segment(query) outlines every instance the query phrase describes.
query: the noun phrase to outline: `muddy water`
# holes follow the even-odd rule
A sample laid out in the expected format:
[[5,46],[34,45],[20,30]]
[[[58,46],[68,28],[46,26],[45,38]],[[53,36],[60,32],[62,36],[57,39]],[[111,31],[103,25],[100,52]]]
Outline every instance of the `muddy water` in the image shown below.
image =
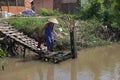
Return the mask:
[[110,46],[102,47],[95,48],[85,49],[78,52],[78,58],[74,60],[68,60],[59,64],[53,64],[42,62],[38,60],[32,58],[28,60],[24,61],[20,58],[11,58],[1,61],[4,61],[4,66],[5,70],[3,72],[0,68],[0,80],[120,80],[120,45],[114,45]]

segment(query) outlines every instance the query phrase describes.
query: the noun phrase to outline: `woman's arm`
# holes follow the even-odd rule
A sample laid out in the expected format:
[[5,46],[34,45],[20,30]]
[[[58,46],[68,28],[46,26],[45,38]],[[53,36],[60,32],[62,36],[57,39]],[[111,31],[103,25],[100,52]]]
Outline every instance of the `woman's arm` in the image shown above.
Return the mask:
[[44,30],[48,27],[48,24],[46,24],[42,29],[41,31],[42,35],[44,34]]

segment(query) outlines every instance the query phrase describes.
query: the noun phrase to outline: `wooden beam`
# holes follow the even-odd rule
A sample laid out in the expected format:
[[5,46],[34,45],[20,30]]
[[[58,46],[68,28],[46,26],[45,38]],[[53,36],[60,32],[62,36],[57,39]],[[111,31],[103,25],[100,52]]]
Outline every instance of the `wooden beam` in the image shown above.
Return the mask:
[[0,37],[0,41],[1,41],[5,38],[3,36],[1,39]]

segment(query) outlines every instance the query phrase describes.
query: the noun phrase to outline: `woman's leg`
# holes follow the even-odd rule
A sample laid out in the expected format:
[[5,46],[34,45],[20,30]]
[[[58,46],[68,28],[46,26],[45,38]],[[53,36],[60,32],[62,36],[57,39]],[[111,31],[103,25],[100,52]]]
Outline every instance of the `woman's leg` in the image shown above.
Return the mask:
[[53,50],[54,43],[53,45],[54,41],[53,38],[52,38],[48,36],[47,38],[46,36],[46,43],[48,51],[52,52]]
[[50,51],[52,51],[53,53],[54,47],[54,41],[51,37],[50,47]]

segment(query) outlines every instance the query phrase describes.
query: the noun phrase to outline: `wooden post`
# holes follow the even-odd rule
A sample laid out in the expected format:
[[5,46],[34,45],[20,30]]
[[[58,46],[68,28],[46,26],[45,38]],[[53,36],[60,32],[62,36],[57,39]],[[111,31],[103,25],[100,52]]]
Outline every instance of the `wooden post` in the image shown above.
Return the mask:
[[25,55],[26,49],[24,45],[23,57],[24,59],[25,57]]
[[76,41],[75,36],[75,27],[73,27],[75,26],[71,27],[70,32],[70,37],[71,49],[71,54],[74,56],[71,58],[75,59],[73,58],[77,58],[77,52],[76,47],[76,43],[75,39]]

